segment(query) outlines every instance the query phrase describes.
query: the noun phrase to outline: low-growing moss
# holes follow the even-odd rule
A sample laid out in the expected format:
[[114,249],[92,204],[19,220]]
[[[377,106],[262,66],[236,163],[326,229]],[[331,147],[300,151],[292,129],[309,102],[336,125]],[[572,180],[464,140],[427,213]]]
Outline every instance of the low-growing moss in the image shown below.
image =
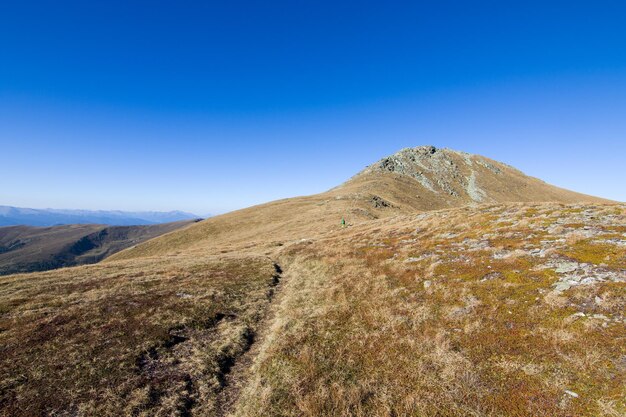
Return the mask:
[[590,263],[597,265],[604,264],[611,268],[626,269],[626,247],[620,247],[616,245],[597,243],[591,239],[587,239],[576,242],[571,246],[561,252],[562,254],[579,262]]

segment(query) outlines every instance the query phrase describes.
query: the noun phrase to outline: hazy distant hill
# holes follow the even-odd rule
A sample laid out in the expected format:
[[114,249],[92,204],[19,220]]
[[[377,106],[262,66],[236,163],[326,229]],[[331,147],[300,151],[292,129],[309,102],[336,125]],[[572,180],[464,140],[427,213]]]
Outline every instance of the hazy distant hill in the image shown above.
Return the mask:
[[95,263],[114,253],[147,240],[183,227],[199,220],[185,220],[181,221],[151,225],[127,226],[110,226],[91,224],[78,224],[47,227],[19,226],[0,227],[0,275],[23,272],[43,271],[62,267]]
[[160,212],[141,212],[76,210],[56,209],[35,209],[6,206],[0,206],[0,226],[24,225],[35,226],[50,226],[66,224],[99,224],[123,226],[132,225],[144,225],[173,222],[199,218],[194,214],[180,211]]

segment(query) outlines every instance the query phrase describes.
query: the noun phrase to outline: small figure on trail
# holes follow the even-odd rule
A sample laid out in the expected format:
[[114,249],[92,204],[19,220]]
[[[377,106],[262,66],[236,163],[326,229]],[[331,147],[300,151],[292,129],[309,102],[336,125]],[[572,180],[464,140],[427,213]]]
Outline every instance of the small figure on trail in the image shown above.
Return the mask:
[[341,223],[341,227],[344,228],[346,227],[346,222],[344,218],[342,216]]

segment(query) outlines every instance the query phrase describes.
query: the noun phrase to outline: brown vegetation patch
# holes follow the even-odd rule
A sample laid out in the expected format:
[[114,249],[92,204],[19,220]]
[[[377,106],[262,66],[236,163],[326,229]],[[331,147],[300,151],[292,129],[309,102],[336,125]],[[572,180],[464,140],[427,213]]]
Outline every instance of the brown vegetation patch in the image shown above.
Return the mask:
[[247,349],[256,330],[256,324],[268,303],[268,294],[275,282],[273,264],[264,258],[208,258],[175,263],[139,261],[102,267],[83,267],[51,273],[11,276],[4,279],[0,299],[3,305],[2,316],[1,389],[0,406],[5,414],[15,416],[51,415],[63,412],[90,415],[190,415],[192,409],[210,413],[233,361]]

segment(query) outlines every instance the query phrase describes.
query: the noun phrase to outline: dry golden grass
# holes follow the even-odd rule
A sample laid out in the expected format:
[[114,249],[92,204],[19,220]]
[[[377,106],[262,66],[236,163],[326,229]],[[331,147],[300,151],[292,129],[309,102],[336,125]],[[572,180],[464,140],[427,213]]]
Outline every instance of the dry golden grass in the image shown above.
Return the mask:
[[[563,252],[588,253],[550,234],[547,226],[579,212],[577,207],[538,205],[527,211],[520,205],[457,209],[421,215],[419,220],[401,218],[379,221],[330,236],[308,245],[297,245],[283,251],[281,262],[288,267],[284,298],[273,327],[256,362],[253,376],[234,413],[238,416],[468,416],[573,416],[624,415],[626,411],[626,308],[626,247],[611,245],[611,264],[594,250],[580,261],[602,261],[606,266],[595,266],[624,279],[621,283],[610,281],[575,287],[557,295],[552,287],[559,275],[548,266],[551,257],[532,256],[530,251],[545,241]],[[598,220],[587,222],[609,232],[613,226],[626,224],[623,215],[609,218],[615,209],[610,206],[590,207]],[[493,257],[503,249],[512,252],[510,257]]]
[[269,302],[268,296],[275,282],[273,262],[263,257],[207,257],[199,259],[145,260],[66,269],[52,272],[9,276],[0,280],[0,414],[8,416],[63,415],[108,416],[189,415],[190,409],[210,415],[215,413],[224,375],[237,357],[247,349],[254,336],[258,322]]
[[[362,175],[327,193],[275,202],[219,216],[118,253],[99,265],[0,278],[0,414],[15,416],[48,415],[99,415],[376,416],[524,416],[617,415],[625,413],[625,283],[620,280],[626,269],[624,205],[511,204],[464,207],[469,201],[416,192],[416,180],[391,174]],[[553,285],[564,277],[550,261],[584,262],[610,278],[558,292]],[[527,198],[571,201],[585,198],[512,173],[520,190],[525,183]],[[264,324],[250,371],[234,377],[239,362]],[[278,305],[270,303],[276,281],[275,260],[286,270]],[[494,180],[489,193],[504,201],[523,197],[507,196],[504,184]],[[235,378],[242,391],[229,391],[225,381]],[[450,206],[458,207],[415,215],[417,209],[440,209]],[[342,216],[351,225],[345,230],[338,226]]]

